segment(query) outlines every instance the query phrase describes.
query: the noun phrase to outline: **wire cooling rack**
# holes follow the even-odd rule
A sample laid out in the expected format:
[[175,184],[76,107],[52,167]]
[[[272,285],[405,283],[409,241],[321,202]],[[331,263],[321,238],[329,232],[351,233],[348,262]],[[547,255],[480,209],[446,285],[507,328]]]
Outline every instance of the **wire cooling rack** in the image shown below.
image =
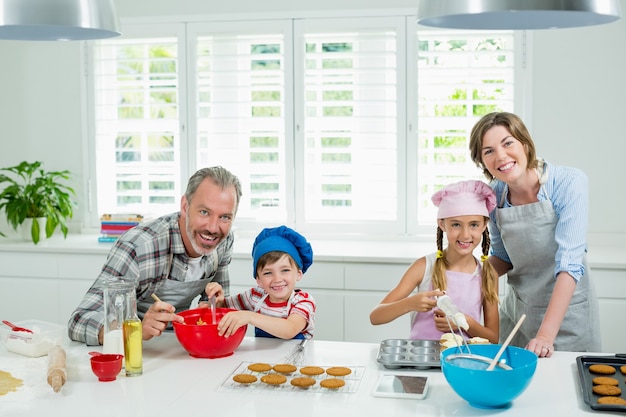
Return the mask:
[[[318,366],[324,369],[324,371],[332,366],[342,366],[350,369],[351,373],[345,376],[331,376],[325,373],[313,376],[309,375],[304,375],[300,372],[301,366],[294,372],[290,374],[283,374],[287,379],[285,383],[277,385],[271,385],[261,381],[262,376],[273,373],[279,373],[272,370],[264,372],[253,372],[247,367],[255,362],[241,362],[223,382],[217,390],[235,390],[243,392],[248,391],[284,392],[313,394],[317,393],[322,394],[351,393],[357,392],[366,367],[361,366],[354,366],[332,365],[327,366],[313,365],[307,366]],[[346,383],[343,387],[335,389],[324,388],[320,384],[324,379],[336,378],[341,379]],[[291,384],[291,380],[300,377],[310,377],[315,380],[315,384],[309,387],[303,388],[297,387]],[[247,374],[257,376],[257,381],[249,384],[244,384],[234,381],[233,377],[240,374]]]

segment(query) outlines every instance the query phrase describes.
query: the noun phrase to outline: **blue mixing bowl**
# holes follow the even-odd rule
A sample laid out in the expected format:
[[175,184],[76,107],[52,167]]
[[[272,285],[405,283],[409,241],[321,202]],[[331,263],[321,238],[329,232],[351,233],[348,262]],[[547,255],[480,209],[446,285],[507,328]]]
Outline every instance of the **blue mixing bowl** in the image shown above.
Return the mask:
[[[509,407],[514,399],[518,397],[529,385],[535,372],[538,358],[535,353],[518,347],[508,346],[501,356],[500,362],[504,362],[513,368],[512,370],[505,370],[498,367],[491,371],[486,370],[487,364],[482,364],[466,360],[445,360],[449,355],[461,352],[457,347],[448,348],[442,352],[440,356],[442,372],[451,387],[456,393],[475,407],[482,408],[502,408]],[[491,358],[495,357],[501,346],[493,344],[478,344],[470,346],[471,353]],[[461,353],[468,353],[464,348]]]

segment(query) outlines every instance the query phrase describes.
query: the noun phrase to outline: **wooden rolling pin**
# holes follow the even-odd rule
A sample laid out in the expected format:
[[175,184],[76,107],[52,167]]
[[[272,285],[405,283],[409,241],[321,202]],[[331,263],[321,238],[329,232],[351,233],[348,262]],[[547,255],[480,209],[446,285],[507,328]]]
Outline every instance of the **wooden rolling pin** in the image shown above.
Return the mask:
[[51,349],[48,354],[48,364],[47,383],[53,388],[54,392],[59,392],[67,380],[66,363],[66,353],[62,347],[57,345]]

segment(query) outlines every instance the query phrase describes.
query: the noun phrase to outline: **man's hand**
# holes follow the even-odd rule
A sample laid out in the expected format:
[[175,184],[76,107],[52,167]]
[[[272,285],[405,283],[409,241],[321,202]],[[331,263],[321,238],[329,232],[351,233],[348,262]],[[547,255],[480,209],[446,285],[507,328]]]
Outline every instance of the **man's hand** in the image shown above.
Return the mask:
[[182,317],[175,314],[175,308],[170,304],[162,301],[158,301],[151,305],[147,312],[146,312],[142,321],[142,332],[143,340],[148,340],[156,336],[160,336],[167,326],[169,322],[175,321],[181,323],[185,322]]

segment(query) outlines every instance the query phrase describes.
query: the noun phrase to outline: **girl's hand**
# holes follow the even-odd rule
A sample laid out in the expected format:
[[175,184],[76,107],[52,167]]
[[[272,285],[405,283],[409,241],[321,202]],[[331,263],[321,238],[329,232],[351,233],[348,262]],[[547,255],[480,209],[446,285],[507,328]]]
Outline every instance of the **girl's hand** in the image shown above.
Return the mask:
[[[445,313],[439,309],[434,310],[434,318],[435,326],[437,330],[444,333],[453,332],[458,332],[458,328],[453,319],[451,318],[446,319]],[[467,320],[467,315],[466,318]],[[449,319],[449,324],[448,322]]]
[[411,296],[410,297],[412,301],[412,310],[419,312],[427,312],[432,310],[437,307],[437,303],[435,297],[442,296],[446,293],[442,291],[437,290],[428,291],[420,292]]

